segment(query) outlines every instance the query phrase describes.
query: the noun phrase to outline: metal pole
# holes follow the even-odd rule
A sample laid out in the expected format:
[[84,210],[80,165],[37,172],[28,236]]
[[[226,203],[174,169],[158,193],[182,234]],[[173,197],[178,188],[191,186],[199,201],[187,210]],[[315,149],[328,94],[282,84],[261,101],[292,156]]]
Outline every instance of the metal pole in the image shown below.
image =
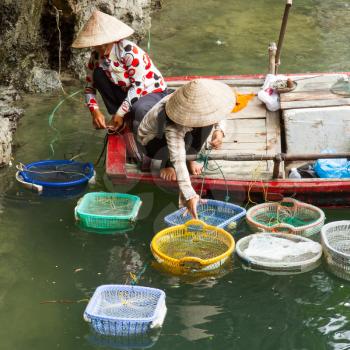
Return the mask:
[[292,5],[292,0],[287,0],[287,3],[286,3],[283,17],[281,26],[279,38],[277,48],[275,64],[276,66],[275,71],[277,75],[279,64],[280,66],[280,58],[282,47],[283,42],[286,30],[289,12],[290,9]]
[[[224,154],[223,155],[217,154],[212,154],[208,155],[208,160],[215,160],[238,161],[258,161],[273,160],[281,162],[282,161],[295,161],[308,160],[327,159],[346,158],[350,158],[350,152],[346,152],[342,153],[326,153],[294,154],[289,154],[281,153],[274,155],[268,155],[246,154],[238,154],[234,155]],[[198,160],[198,155],[187,155],[185,160]]]

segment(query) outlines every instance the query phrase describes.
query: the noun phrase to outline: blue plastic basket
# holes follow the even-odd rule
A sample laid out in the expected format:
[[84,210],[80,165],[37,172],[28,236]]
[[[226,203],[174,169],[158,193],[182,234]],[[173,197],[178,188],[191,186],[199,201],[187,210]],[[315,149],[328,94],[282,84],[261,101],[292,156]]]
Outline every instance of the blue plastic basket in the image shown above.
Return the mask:
[[59,193],[61,191],[66,191],[68,192],[84,188],[87,184],[94,176],[95,172],[92,164],[67,160],[45,160],[22,165],[16,176],[18,181],[27,188],[35,190],[39,192],[52,191]]
[[91,323],[92,328],[98,333],[106,335],[125,336],[144,334],[152,328],[157,328],[162,326],[167,311],[165,303],[165,293],[161,290],[147,287],[124,285],[103,285],[97,288],[85,310],[84,315],[84,319]]
[[[245,209],[237,205],[230,203],[214,200],[207,199],[205,203],[199,203],[197,206],[197,211],[199,220],[204,221],[206,224],[222,228],[226,230],[230,230],[236,227],[231,223],[236,223],[239,219],[244,217],[246,213]],[[164,219],[165,223],[169,226],[181,225],[192,219],[191,215],[188,213],[184,215],[186,208],[182,208],[168,215]]]

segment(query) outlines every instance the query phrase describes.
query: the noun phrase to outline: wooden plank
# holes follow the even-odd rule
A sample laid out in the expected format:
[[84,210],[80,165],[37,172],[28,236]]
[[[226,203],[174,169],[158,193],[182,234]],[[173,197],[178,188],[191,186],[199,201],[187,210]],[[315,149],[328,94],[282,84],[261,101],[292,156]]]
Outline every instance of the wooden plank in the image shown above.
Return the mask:
[[220,169],[223,169],[230,172],[236,172],[236,169],[240,168],[244,171],[248,171],[252,169],[258,169],[264,171],[266,171],[268,168],[266,161],[233,161],[217,160],[216,162],[213,161],[209,161],[209,167],[212,168],[217,168],[216,164],[222,168]]
[[297,85],[296,88],[292,91],[288,93],[284,94],[287,95],[292,94],[296,92],[304,92],[309,91],[307,92],[318,90],[329,90],[330,87],[342,77],[345,75],[341,74],[332,74],[330,75],[322,75],[311,77],[313,78],[307,77],[300,77],[302,78],[291,77],[296,81]]
[[[247,180],[260,181],[271,180],[272,178],[272,173],[270,172],[263,172],[265,173],[260,173],[258,178],[252,178],[252,174],[250,173],[232,173],[225,175],[225,179],[228,180]],[[222,178],[221,174],[216,174],[214,175],[208,175],[207,178],[216,179],[222,179]]]
[[267,151],[267,146],[265,140],[262,142],[248,142],[228,143],[223,143],[221,150],[224,151],[229,151],[232,153],[243,153],[240,151],[249,151],[249,153],[254,151],[255,150]]
[[265,118],[266,110],[265,105],[256,97],[254,97],[248,104],[246,107],[238,112],[230,114],[229,119],[252,119]]
[[244,132],[242,133],[251,132],[266,132],[266,123],[265,119],[260,118],[262,119],[229,119],[226,121],[227,127],[227,132]]
[[337,98],[339,99],[321,100],[300,101],[282,102],[281,103],[281,109],[285,110],[286,109],[309,108],[326,107],[339,106],[343,106],[350,105],[350,98]]
[[[267,150],[266,154],[269,155],[269,154],[274,155],[281,152],[281,133],[280,116],[280,112],[278,111],[275,112],[267,111],[266,116],[266,146]],[[284,163],[281,161],[279,169],[279,177],[284,177]],[[274,165],[274,161],[267,161],[268,170],[273,171]]]
[[[209,162],[209,167],[216,169],[218,164],[220,167],[224,174],[226,179],[252,179],[257,181],[267,179],[271,179],[272,173],[268,168],[267,161],[255,162],[236,162],[220,161],[215,162]],[[222,178],[222,173],[218,170],[213,171],[206,171],[206,178]]]
[[248,133],[230,132],[226,132],[224,140],[224,144],[231,143],[240,143],[238,142],[247,143],[254,143],[259,142],[257,143],[265,142],[266,140],[266,132]]
[[256,94],[260,91],[261,87],[262,86],[237,86],[239,87],[234,87],[234,88],[238,93],[243,94],[249,94],[253,93]]
[[284,94],[280,94],[280,101],[283,102],[297,101],[318,100],[323,100],[334,99],[345,98],[341,96],[336,94],[331,93],[329,90],[313,90],[315,91],[307,92],[299,92]]
[[266,151],[267,151],[265,143],[254,143],[248,144],[250,143],[241,144],[237,143],[235,149],[233,146],[228,149],[223,148],[219,150],[212,151],[213,154],[221,155],[229,153],[227,152],[229,151],[231,155],[232,154],[261,154],[266,155]]
[[[264,84],[264,79],[258,79],[260,78],[255,79],[253,78],[251,79],[215,79],[217,80],[224,83],[237,87],[248,87],[252,86],[252,87],[256,86],[260,87]],[[174,81],[167,81],[167,85],[170,87],[177,87],[181,86],[190,81],[191,80],[178,80]],[[197,77],[193,77],[194,79]]]
[[325,75],[313,77],[312,79],[306,79],[302,80],[294,79],[297,81],[297,85],[296,89],[288,93],[280,94],[281,105],[281,109],[300,108],[335,106],[350,104],[347,98],[331,93],[330,90],[333,84],[337,82],[337,80],[345,76],[341,74],[334,74],[332,75]]
[[266,116],[266,138],[267,154],[272,154],[274,155],[281,152],[281,137],[280,116],[279,111],[275,112],[273,112],[267,111]]

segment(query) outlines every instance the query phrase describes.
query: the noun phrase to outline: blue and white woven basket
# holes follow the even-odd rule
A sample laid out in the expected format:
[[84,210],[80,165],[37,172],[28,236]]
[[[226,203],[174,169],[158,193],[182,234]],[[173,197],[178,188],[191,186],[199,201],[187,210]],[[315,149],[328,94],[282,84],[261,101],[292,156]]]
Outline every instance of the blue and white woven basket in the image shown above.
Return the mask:
[[[244,217],[246,214],[246,210],[239,206],[231,203],[220,201],[208,199],[205,202],[197,204],[197,208],[198,218],[202,221],[209,225],[215,226],[227,230],[231,230],[235,228],[237,221]],[[165,223],[169,226],[181,225],[192,219],[191,215],[189,213],[185,214],[186,208],[182,208],[168,215],[164,219]]]
[[127,285],[102,285],[97,288],[85,310],[84,315],[84,319],[91,323],[92,328],[98,333],[106,335],[127,336],[141,334],[145,333],[151,329],[161,327],[164,321],[166,314],[165,293],[161,290],[153,288]]

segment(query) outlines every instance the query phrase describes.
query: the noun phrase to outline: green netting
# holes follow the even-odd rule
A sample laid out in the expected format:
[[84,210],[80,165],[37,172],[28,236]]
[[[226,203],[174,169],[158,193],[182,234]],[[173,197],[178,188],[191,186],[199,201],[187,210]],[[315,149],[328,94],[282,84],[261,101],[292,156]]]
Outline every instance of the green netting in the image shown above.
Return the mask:
[[300,227],[311,224],[317,221],[318,217],[313,218],[300,216],[294,216],[293,213],[282,212],[270,213],[265,213],[258,215],[255,217],[255,221],[261,224],[266,225],[270,227],[278,224],[285,223],[291,225],[295,227]]
[[348,76],[347,78],[343,78],[339,79],[336,83],[335,82],[331,88],[331,91],[332,93],[344,96],[350,96],[350,81]]
[[249,225],[254,229],[277,232],[286,232],[303,235],[310,235],[319,232],[325,220],[325,216],[322,210],[312,205],[300,202],[292,198],[284,198],[283,202],[269,202],[257,205],[249,209],[247,213],[247,220]]

